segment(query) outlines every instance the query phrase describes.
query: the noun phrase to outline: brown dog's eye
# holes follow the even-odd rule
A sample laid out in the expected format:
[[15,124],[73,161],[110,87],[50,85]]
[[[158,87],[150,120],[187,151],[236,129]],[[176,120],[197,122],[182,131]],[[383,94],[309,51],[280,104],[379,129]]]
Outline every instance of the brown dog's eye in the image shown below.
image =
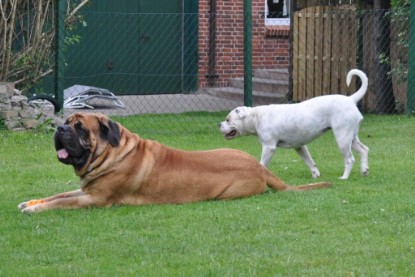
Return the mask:
[[82,138],[84,138],[84,139],[88,137],[88,133],[87,128],[86,130],[80,121],[79,121],[77,122],[76,122],[74,126],[77,131],[78,135]]

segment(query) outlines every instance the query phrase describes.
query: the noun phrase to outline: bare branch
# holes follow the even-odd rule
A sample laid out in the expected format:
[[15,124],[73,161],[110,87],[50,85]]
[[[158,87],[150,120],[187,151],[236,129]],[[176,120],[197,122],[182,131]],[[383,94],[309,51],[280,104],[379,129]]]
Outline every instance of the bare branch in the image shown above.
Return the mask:
[[9,27],[8,31],[8,35],[7,33],[7,29],[6,28],[5,37],[6,35],[7,34],[7,40],[5,46],[5,56],[4,54],[5,59],[3,64],[4,70],[4,71],[1,77],[2,79],[6,79],[7,75],[9,71],[9,67],[11,60],[11,50],[12,42],[14,27],[14,23],[16,14],[17,0],[11,2],[11,15],[10,19],[12,26],[7,26]]
[[[55,18],[55,0],[10,0],[4,1],[0,0],[0,80],[9,81],[19,85],[19,89],[25,91],[45,76],[53,72],[54,60]],[[69,27],[73,24],[77,24],[76,17],[81,8],[88,4],[89,0],[65,0],[68,6],[65,21],[66,26]]]
[[75,8],[74,8],[72,12],[71,11],[69,15],[68,15],[66,20],[65,21],[65,22],[72,19],[78,12],[79,10],[87,4],[88,4],[89,0],[84,0]]

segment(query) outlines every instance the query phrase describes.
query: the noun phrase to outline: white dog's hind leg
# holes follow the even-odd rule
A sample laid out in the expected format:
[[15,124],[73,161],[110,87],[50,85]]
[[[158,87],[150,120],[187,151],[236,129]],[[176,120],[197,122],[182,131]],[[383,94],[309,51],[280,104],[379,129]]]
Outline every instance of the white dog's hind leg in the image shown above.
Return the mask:
[[311,172],[313,178],[317,178],[320,177],[320,173],[318,169],[315,164],[315,163],[310,154],[307,147],[304,145],[299,148],[296,148],[295,150],[300,156],[306,164]]
[[343,180],[349,179],[348,178],[349,176],[353,166],[355,159],[353,155],[351,150],[351,146],[347,145],[348,146],[344,145],[346,146],[340,147],[340,149],[344,157],[345,169],[343,174],[344,175],[339,178]]
[[267,167],[273,156],[275,152],[276,148],[276,144],[267,145],[263,144],[262,147],[262,151],[260,163],[264,166]]
[[340,179],[344,180],[348,179],[354,163],[355,159],[352,152],[352,145],[357,135],[357,128],[355,131],[352,125],[358,124],[358,122],[353,122],[353,118],[350,118],[349,125],[343,123],[341,124],[332,124],[332,128],[335,139],[338,146],[343,156],[344,160],[345,167],[344,172]]
[[369,172],[368,159],[368,155],[369,149],[367,146],[360,142],[359,138],[356,136],[354,140],[353,139],[352,148],[355,150],[360,154],[361,162],[360,170],[362,175],[366,176]]

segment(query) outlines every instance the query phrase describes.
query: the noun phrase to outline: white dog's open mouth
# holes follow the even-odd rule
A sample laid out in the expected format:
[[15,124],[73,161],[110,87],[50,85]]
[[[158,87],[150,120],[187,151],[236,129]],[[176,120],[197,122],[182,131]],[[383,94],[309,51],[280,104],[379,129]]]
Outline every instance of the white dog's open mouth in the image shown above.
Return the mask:
[[229,132],[230,133],[225,134],[225,138],[227,139],[231,139],[234,138],[237,134],[237,130],[233,130]]

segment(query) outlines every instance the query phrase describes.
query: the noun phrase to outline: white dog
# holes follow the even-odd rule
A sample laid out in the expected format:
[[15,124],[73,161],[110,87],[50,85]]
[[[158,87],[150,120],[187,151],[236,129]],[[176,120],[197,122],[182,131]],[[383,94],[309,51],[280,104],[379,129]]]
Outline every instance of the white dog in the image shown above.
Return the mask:
[[231,111],[224,121],[220,123],[220,130],[226,139],[231,139],[244,135],[257,135],[262,146],[261,164],[267,167],[277,147],[294,148],[309,168],[314,178],[319,177],[320,173],[308,150],[306,145],[330,129],[332,129],[337,143],[344,157],[345,169],[340,179],[347,179],[352,169],[355,160],[352,153],[352,148],[361,155],[361,165],[360,170],[362,175],[367,175],[369,170],[368,163],[368,147],[361,143],[358,137],[359,125],[363,118],[356,105],[366,93],[368,85],[368,78],[361,70],[353,69],[348,72],[346,81],[349,87],[353,75],[359,76],[362,82],[360,89],[351,96],[337,95],[329,95],[317,97],[297,104],[277,104],[254,107],[239,107]]

